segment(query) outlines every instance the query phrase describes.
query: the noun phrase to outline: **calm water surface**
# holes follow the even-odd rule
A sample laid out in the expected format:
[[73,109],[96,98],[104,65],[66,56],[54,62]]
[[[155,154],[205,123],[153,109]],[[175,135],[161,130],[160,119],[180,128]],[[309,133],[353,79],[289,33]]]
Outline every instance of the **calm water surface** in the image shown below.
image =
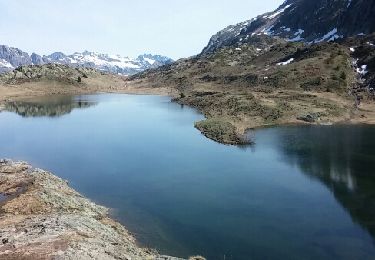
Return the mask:
[[231,147],[218,144],[203,137],[193,126],[193,122],[203,118],[194,110],[171,103],[168,97],[119,95],[94,95],[88,96],[67,97],[12,103],[7,106],[8,112],[0,112],[0,158],[9,158],[28,161],[34,165],[51,171],[70,182],[73,187],[96,202],[112,208],[113,215],[133,232],[141,244],[155,248],[164,253],[184,257],[195,254],[201,254],[213,260],[222,259],[375,259],[375,128],[360,126],[310,127],[284,127],[260,130],[255,133],[256,145],[248,148]]

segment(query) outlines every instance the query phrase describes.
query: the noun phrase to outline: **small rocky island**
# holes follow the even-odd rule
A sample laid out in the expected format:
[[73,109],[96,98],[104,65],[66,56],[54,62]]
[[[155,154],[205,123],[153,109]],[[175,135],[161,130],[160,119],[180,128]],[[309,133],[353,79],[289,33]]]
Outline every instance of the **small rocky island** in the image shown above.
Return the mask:
[[[33,168],[25,162],[15,162],[8,160],[0,160],[0,201],[1,205],[0,222],[0,259],[101,259],[121,259],[128,260],[132,259],[153,260],[182,260],[178,258],[159,255],[155,250],[139,247],[136,243],[134,237],[120,224],[110,218],[106,208],[95,204],[68,186],[67,182],[46,171]],[[205,259],[200,257],[191,257],[196,260]]]

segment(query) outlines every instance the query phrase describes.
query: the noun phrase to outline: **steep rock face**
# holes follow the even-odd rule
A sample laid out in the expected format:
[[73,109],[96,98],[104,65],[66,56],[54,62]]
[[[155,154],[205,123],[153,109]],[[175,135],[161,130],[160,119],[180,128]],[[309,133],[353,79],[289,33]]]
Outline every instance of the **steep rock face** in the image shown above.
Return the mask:
[[42,57],[39,55],[35,53],[31,53],[33,54],[29,57],[31,57],[32,64],[37,64],[41,65],[45,63]]
[[273,12],[267,13],[247,21],[234,25],[230,26],[219,32],[210,39],[209,44],[203,49],[203,54],[211,53],[220,48],[225,46],[238,45],[249,42],[254,35],[267,35],[276,36],[287,39],[289,41],[301,41],[309,43],[316,43],[324,41],[333,41],[337,39],[360,34],[369,34],[375,31],[375,2],[366,0],[287,0],[278,8]]
[[142,64],[144,66],[148,66],[151,68],[156,68],[167,64],[171,64],[173,61],[172,59],[165,56],[148,54],[142,54],[144,55],[139,55],[136,60]]
[[8,71],[22,65],[28,65],[32,64],[31,57],[27,54],[29,53],[24,52],[19,49],[6,46],[2,45],[0,45],[0,72],[4,71]]

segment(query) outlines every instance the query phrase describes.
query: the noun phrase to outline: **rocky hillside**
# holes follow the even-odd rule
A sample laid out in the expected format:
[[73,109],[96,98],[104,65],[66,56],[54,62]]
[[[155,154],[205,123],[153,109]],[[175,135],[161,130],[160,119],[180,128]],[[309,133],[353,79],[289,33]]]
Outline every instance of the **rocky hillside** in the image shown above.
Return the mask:
[[85,79],[102,75],[103,73],[91,68],[73,68],[67,65],[57,64],[48,64],[44,65],[35,65],[21,66],[12,71],[0,75],[0,83],[11,84],[21,84],[27,82],[32,82],[42,80],[47,80],[58,81],[72,84],[81,83]]
[[234,25],[230,26],[219,32],[211,38],[203,53],[211,53],[224,46],[239,46],[252,40],[252,36],[257,35],[268,35],[281,37],[289,41],[302,41],[308,43],[318,43],[324,41],[332,41],[336,39],[375,32],[375,1],[369,0],[287,0],[278,8],[275,11],[260,15],[250,20]]
[[12,70],[20,66],[29,65],[59,64],[68,65],[72,67],[78,67],[91,68],[115,74],[130,75],[147,69],[154,68],[173,62],[173,60],[164,56],[147,54],[141,55],[136,58],[123,57],[119,55],[109,55],[86,51],[81,53],[77,52],[71,55],[66,55],[60,52],[56,52],[50,55],[43,56],[33,53],[29,56],[29,54],[18,49],[2,45],[0,45],[0,73]]
[[195,107],[205,115],[207,120],[194,125],[206,136],[221,143],[234,144],[252,141],[243,134],[246,129],[260,126],[290,123],[310,123],[329,124],[342,121],[361,122],[373,120],[375,107],[367,107],[367,104],[373,104],[375,66],[374,68],[375,46],[375,35],[359,36],[342,40],[338,42],[322,42],[309,45],[302,42],[293,42],[265,35],[253,35],[248,42],[237,45],[228,46],[165,66],[132,76],[129,84],[154,87],[166,86],[178,90],[180,94],[175,101]]
[[179,91],[180,95],[174,99],[178,102],[195,107],[205,115],[207,120],[194,124],[205,136],[222,143],[233,144],[252,142],[244,133],[247,128],[288,123],[308,123],[329,124],[337,122],[375,122],[374,92],[375,94],[375,33],[375,2],[364,0],[287,0],[276,10],[236,25],[229,26],[212,37],[202,53],[192,58],[184,60],[133,76],[130,85],[155,87],[168,86]]

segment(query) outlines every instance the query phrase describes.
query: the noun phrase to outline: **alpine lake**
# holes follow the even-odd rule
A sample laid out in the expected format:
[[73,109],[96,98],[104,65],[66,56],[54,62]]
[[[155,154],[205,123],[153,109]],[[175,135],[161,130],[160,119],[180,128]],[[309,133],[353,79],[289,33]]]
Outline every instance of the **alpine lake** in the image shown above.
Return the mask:
[[186,257],[199,254],[211,260],[286,259],[375,259],[375,127],[354,125],[323,126],[286,126],[249,131],[256,144],[249,146],[228,146],[216,143],[206,138],[193,127],[195,121],[203,120],[203,116],[191,108],[172,103],[168,97],[140,95],[99,94],[94,95],[50,97],[8,103],[0,116],[0,157],[26,161],[36,167],[45,169],[68,181],[72,187],[95,202],[111,209],[111,215],[133,233],[140,245],[153,248],[164,254]]

